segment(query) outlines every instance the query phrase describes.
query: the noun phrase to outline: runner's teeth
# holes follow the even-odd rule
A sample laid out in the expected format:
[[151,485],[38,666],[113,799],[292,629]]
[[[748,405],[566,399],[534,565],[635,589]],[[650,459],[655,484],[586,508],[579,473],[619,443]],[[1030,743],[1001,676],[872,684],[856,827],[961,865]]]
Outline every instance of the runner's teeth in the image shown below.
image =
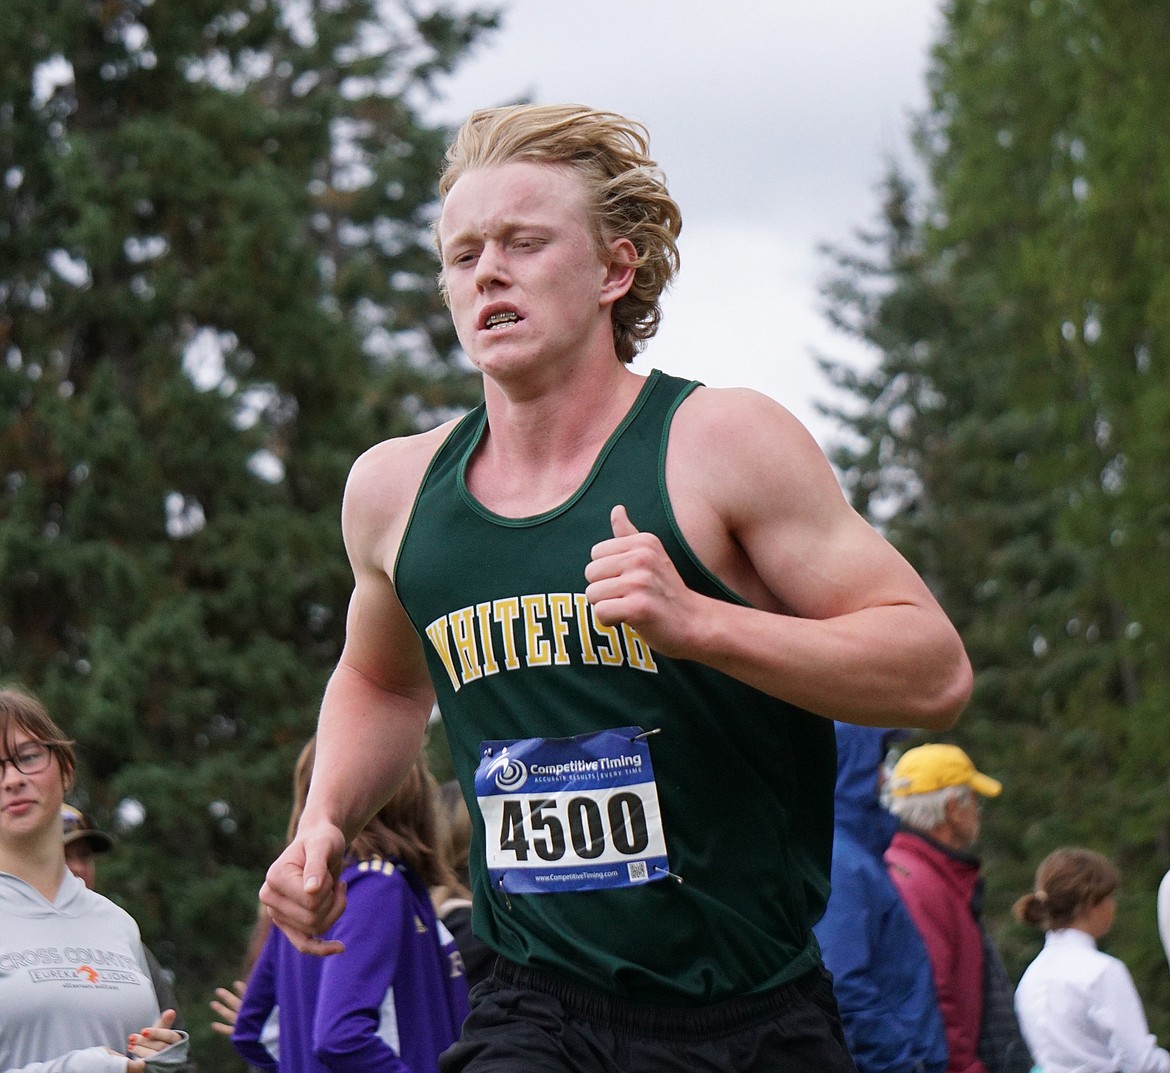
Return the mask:
[[519,317],[515,312],[509,311],[492,314],[487,320],[486,327],[490,329],[506,323],[514,323],[518,321]]

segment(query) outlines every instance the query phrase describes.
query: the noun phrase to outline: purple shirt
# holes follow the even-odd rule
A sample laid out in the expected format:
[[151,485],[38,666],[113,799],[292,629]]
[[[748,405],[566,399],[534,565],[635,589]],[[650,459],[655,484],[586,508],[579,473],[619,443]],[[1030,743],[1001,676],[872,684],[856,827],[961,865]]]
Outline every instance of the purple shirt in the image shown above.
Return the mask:
[[461,958],[449,931],[436,920],[429,896],[418,880],[399,862],[375,858],[346,864],[341,877],[348,885],[347,908],[326,937],[344,942],[345,952],[323,958],[299,953],[279,929],[272,928],[251,975],[232,1038],[238,1052],[253,1066],[276,1071],[278,1064],[259,1039],[273,1007],[279,1008],[280,1073],[435,1073],[439,1055],[456,1040],[468,1011],[467,988]]

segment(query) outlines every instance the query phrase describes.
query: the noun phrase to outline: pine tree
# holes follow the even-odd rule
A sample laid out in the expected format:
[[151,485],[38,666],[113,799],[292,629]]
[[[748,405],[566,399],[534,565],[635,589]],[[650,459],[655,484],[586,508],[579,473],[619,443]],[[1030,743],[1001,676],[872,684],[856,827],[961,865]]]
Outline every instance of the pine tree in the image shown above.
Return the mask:
[[1127,874],[1114,948],[1131,966],[1153,1015],[1170,991],[1153,919],[1153,891],[1170,862],[1170,811],[1165,792],[1170,753],[1162,728],[1170,699],[1168,478],[1155,453],[1170,427],[1166,372],[1166,216],[1170,203],[1170,63],[1162,46],[1170,14],[1163,4],[1114,0],[951,0],[930,72],[931,102],[916,135],[928,183],[919,198],[895,172],[885,187],[883,225],[856,253],[838,249],[827,293],[833,318],[877,347],[879,366],[866,376],[826,366],[866,407],[847,421],[856,438],[836,458],[856,504],[883,523],[893,540],[926,575],[964,635],[977,672],[976,692],[956,738],[1008,785],[1003,798],[987,810],[984,840],[991,911],[1016,970],[1036,951],[1037,937],[1005,923],[1005,907],[1028,885],[1038,859],[1057,845],[1078,842],[1111,854]]
[[100,885],[138,917],[146,941],[175,972],[196,1044],[218,1069],[231,1061],[205,1029],[210,989],[237,975],[263,870],[283,845],[292,761],[312,727],[324,681],[338,654],[351,578],[339,537],[340,499],[348,466],[371,443],[429,425],[475,401],[477,387],[459,365],[451,325],[436,293],[429,227],[446,131],[423,119],[441,79],[496,18],[483,12],[419,14],[407,0],[293,4],[290,0],[191,0],[178,5],[136,0],[9,1],[0,28],[0,676],[34,689],[78,743],[82,764],[77,800],[119,834],[119,848],[101,863]]

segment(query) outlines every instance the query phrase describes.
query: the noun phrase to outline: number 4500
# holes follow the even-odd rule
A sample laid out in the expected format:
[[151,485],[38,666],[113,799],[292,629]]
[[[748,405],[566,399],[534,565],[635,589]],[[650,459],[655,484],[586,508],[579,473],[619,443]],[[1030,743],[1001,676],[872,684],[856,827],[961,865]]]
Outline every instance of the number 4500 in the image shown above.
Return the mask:
[[[576,856],[586,860],[595,859],[605,852],[608,840],[620,854],[633,855],[643,852],[649,843],[644,806],[638,794],[625,792],[615,794],[607,800],[604,816],[598,802],[588,797],[571,798],[564,806],[569,838]],[[566,850],[565,823],[556,812],[557,801],[550,799],[531,799],[527,801],[527,824],[524,814],[524,801],[508,799],[503,802],[499,848],[514,852],[517,861],[528,861],[530,848],[544,861],[557,861],[564,857]]]

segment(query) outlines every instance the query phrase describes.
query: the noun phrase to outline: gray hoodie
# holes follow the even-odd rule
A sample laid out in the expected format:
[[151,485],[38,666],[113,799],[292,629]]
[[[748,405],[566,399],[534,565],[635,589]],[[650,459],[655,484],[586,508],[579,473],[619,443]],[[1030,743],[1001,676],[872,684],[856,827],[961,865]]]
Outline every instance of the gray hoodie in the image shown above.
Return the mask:
[[[154,1024],[160,1013],[136,922],[123,910],[99,894],[88,890],[83,882],[66,870],[55,902],[50,902],[25,881],[0,871],[0,1072],[5,1073],[126,1073],[128,1036]],[[150,1066],[183,1063],[188,1055],[186,1038],[149,1059]],[[121,1053],[108,1055],[106,1047]]]

